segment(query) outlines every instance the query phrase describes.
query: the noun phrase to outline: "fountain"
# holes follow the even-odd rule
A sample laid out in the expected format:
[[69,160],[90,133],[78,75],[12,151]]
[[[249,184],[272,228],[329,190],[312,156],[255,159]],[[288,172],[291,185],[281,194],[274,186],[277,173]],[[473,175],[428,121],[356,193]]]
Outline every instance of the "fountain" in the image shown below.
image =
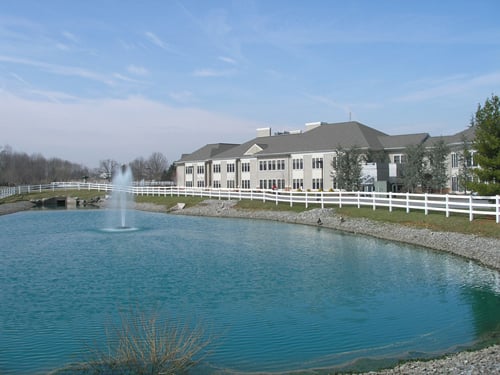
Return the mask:
[[108,228],[112,228],[116,230],[128,230],[133,229],[131,222],[131,209],[133,205],[133,194],[127,190],[132,186],[133,177],[131,170],[127,165],[123,164],[115,174],[112,181],[113,187],[113,193],[112,191],[110,206],[111,210],[108,216]]

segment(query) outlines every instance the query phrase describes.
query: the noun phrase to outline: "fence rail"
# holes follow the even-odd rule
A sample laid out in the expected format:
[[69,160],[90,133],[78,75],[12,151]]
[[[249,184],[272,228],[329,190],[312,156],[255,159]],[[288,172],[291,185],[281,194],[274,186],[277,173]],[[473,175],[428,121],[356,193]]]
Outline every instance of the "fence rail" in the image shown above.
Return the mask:
[[486,196],[400,193],[384,192],[317,192],[282,190],[250,189],[226,189],[194,188],[171,186],[136,186],[119,187],[111,184],[106,184],[71,182],[58,182],[44,185],[36,185],[9,187],[0,188],[0,199],[17,194],[26,194],[47,191],[76,190],[90,190],[101,192],[124,191],[131,194],[145,196],[192,196],[205,197],[213,199],[245,199],[267,201],[278,203],[286,203],[292,206],[296,204],[304,204],[306,208],[310,205],[319,205],[323,208],[329,205],[336,205],[340,207],[349,205],[358,207],[367,206],[374,209],[385,208],[391,211],[395,209],[404,209],[408,212],[415,210],[420,210],[427,214],[431,211],[444,212],[447,218],[453,213],[468,215],[471,222],[475,216],[491,216],[495,218],[497,224],[500,223],[500,195],[494,196]]

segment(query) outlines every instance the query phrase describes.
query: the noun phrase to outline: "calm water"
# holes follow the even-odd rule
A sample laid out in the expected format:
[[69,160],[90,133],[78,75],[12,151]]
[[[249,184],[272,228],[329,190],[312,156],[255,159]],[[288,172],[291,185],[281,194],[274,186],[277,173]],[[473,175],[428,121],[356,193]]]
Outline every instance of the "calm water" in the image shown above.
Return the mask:
[[105,210],[73,211],[21,212],[0,217],[0,373],[33,373],[47,371],[81,359],[87,347],[104,342],[106,326],[127,306],[157,307],[179,321],[201,321],[217,338],[213,353],[207,360],[209,366],[237,371],[280,371],[340,365],[357,358],[403,356],[409,352],[438,353],[460,345],[468,345],[500,326],[500,274],[459,258],[370,238],[343,235],[327,229],[263,221],[215,219],[135,212],[136,231],[117,233],[102,230],[106,221]]

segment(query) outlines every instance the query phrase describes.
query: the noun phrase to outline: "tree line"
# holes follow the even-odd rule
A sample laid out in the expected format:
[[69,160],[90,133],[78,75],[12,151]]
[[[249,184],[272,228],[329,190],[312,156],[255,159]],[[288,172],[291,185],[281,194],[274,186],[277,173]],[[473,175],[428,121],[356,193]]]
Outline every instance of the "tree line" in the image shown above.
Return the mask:
[[[447,172],[447,158],[450,151],[449,148],[441,138],[431,147],[426,149],[423,144],[415,145],[411,145],[406,148],[398,168],[399,178],[404,190],[410,192],[414,192],[418,189],[422,191],[434,191],[441,192],[446,186],[448,179]],[[360,191],[362,182],[362,164],[371,162],[384,164],[389,163],[389,158],[386,152],[382,151],[374,152],[373,151],[363,154],[360,149],[355,146],[345,149],[339,146],[336,151],[336,156],[332,162],[333,177],[337,188],[352,191]]]
[[[45,184],[58,181],[70,181],[104,180],[111,181],[117,169],[121,164],[111,159],[101,160],[98,168],[90,169],[84,165],[57,158],[46,158],[38,153],[29,155],[25,152],[14,151],[11,146],[0,146],[0,186],[34,185],[39,184]],[[132,170],[135,180],[158,181],[173,180],[174,176],[174,166],[169,164],[167,159],[161,152],[153,152],[149,158],[138,157],[128,164]]]

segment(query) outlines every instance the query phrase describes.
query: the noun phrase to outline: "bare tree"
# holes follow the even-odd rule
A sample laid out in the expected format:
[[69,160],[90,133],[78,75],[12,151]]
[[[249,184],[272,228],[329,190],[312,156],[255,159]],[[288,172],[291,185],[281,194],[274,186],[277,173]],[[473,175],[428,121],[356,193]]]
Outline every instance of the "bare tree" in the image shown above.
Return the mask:
[[132,173],[134,177],[134,179],[140,181],[145,179],[148,178],[148,164],[146,160],[142,157],[139,157],[135,159],[129,164],[132,171]]
[[114,160],[110,159],[104,159],[106,160],[101,160],[99,164],[100,165],[99,170],[101,177],[106,179],[110,182],[112,178],[117,167],[118,167],[118,163]]
[[153,180],[161,180],[163,175],[168,169],[168,161],[166,157],[162,153],[158,152],[153,152],[147,161],[147,166],[149,173],[148,179]]

